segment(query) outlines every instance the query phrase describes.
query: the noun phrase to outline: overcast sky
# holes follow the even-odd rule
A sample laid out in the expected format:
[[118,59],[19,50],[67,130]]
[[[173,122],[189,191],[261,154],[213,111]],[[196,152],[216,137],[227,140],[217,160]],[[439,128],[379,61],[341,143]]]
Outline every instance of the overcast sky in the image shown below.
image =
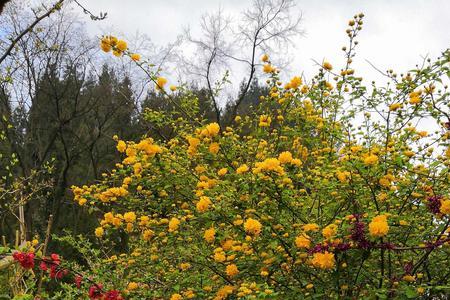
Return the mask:
[[[450,46],[450,0],[324,0],[316,1],[297,0],[298,7],[303,16],[302,27],[305,31],[305,35],[296,39],[293,53],[295,58],[291,65],[291,75],[304,72],[307,77],[317,69],[312,59],[319,61],[328,60],[338,67],[343,65],[344,61],[341,47],[347,44],[347,37],[345,33],[347,22],[355,13],[363,12],[365,16],[364,27],[359,39],[360,44],[354,66],[366,80],[380,79],[380,75],[365,61],[368,60],[381,69],[393,68],[399,73],[414,67],[415,63],[420,63],[423,57],[427,55],[434,59],[442,51]],[[108,12],[108,18],[101,22],[88,22],[89,31],[94,34],[112,30],[131,36],[137,32],[145,33],[157,44],[164,44],[174,41],[186,26],[197,28],[201,15],[207,12],[212,12],[222,7],[225,13],[238,18],[241,11],[251,6],[253,0],[167,0],[163,1],[149,0],[97,0],[93,1],[79,0],[93,12]]]

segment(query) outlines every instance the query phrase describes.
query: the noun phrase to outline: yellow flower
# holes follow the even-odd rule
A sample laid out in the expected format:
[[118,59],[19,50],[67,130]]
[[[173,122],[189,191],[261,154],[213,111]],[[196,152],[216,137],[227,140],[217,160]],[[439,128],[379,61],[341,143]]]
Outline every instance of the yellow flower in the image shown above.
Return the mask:
[[215,239],[215,230],[212,226],[211,228],[206,230],[204,233],[204,238],[208,243],[212,243]]
[[187,139],[190,147],[197,147],[200,143],[201,142],[200,139],[193,137],[188,137]]
[[245,231],[249,234],[255,235],[259,235],[262,229],[262,224],[257,220],[250,218],[245,221],[244,226]]
[[211,143],[209,147],[209,152],[213,154],[217,154],[219,152],[220,148],[220,147],[219,143]]
[[416,280],[415,276],[411,275],[405,275],[403,276],[403,280],[404,280],[408,282],[414,282]]
[[272,121],[270,116],[265,115],[261,115],[259,121],[259,126],[262,127],[269,127],[271,123],[271,121]]
[[248,172],[249,168],[246,164],[244,164],[242,165],[236,169],[236,173],[238,174],[242,174],[243,173]]
[[110,52],[112,48],[111,42],[109,37],[103,37],[101,40],[100,46],[103,51],[106,52]]
[[295,240],[295,243],[298,248],[302,248],[309,249],[310,247],[311,242],[309,236],[305,234],[300,234],[302,235],[297,236]]
[[330,224],[322,230],[322,234],[324,238],[329,239],[335,236],[337,232],[337,226],[334,224]]
[[266,62],[270,61],[269,60],[269,56],[267,54],[263,54],[261,58],[261,61]]
[[226,273],[229,277],[233,277],[237,275],[238,273],[239,275],[239,271],[236,265],[235,264],[231,264],[226,267]]
[[367,165],[373,165],[378,163],[378,156],[374,154],[371,154],[364,158],[364,164]]
[[234,287],[229,285],[226,285],[221,288],[220,288],[216,294],[216,298],[215,296],[214,300],[225,300],[228,296],[229,295],[233,293]]
[[154,235],[154,231],[147,229],[149,230],[145,230],[143,233],[143,239],[147,241],[151,239]]
[[109,38],[109,41],[112,46],[116,46],[118,41],[117,37],[111,36],[107,37]]
[[344,172],[338,171],[336,172],[336,176],[340,182],[343,182],[341,183],[347,182],[347,179],[350,175],[351,174],[347,171],[342,171]]
[[220,127],[218,123],[215,122],[213,123],[208,124],[202,132],[202,134],[203,136],[214,137],[220,132]]
[[183,298],[180,294],[176,293],[177,294],[172,294],[170,300],[182,300]]
[[413,96],[415,97],[410,97],[409,103],[412,104],[419,104],[421,102],[421,98],[418,96]]
[[334,68],[332,66],[330,62],[325,61],[322,66],[323,66],[324,69],[330,71]]
[[168,226],[169,228],[169,232],[172,232],[177,230],[179,226],[180,222],[177,218],[173,217],[169,222]]
[[440,211],[442,214],[446,214],[446,215],[450,214],[450,200],[443,200],[445,201],[441,201],[441,204]]
[[224,252],[216,252],[214,255],[214,260],[218,262],[224,262],[226,260],[226,256],[225,256]]
[[196,207],[199,212],[205,212],[209,207],[212,203],[209,197],[205,196],[201,196],[199,201],[197,202]]
[[131,55],[131,59],[134,61],[136,61],[136,62],[140,60],[141,58],[140,54],[135,53]]
[[177,86],[173,85],[169,85],[171,86],[169,87],[172,92],[176,91],[177,90]]
[[329,269],[333,268],[335,264],[335,260],[334,253],[331,253],[327,251],[323,252],[325,253],[314,253],[313,257],[311,261],[312,265],[315,267],[323,269]]
[[101,238],[104,234],[104,229],[101,227],[97,227],[95,230],[95,236],[99,238]]
[[127,289],[130,290],[134,290],[138,288],[138,283],[134,282],[129,282],[127,286]]
[[275,68],[269,64],[264,64],[263,68],[263,72],[267,73],[271,73],[275,71]]
[[123,52],[127,50],[127,43],[123,40],[118,40],[116,46],[117,49],[121,52]]
[[163,77],[158,77],[156,80],[156,90],[160,91],[164,89],[164,85],[167,83],[167,79]]
[[402,107],[402,104],[400,103],[393,103],[395,104],[391,104],[389,107],[390,112],[391,111],[395,111]]
[[283,151],[285,152],[280,153],[278,159],[282,164],[291,163],[293,159],[291,152],[287,151]]
[[314,231],[312,232],[314,232],[319,230],[319,226],[318,225],[314,223],[309,223],[311,224],[304,224],[302,228],[304,232]]
[[222,169],[218,170],[217,174],[220,176],[225,176],[223,175],[227,174],[228,170],[227,168],[220,168]]
[[289,83],[289,87],[293,89],[297,89],[302,83],[302,79],[301,78],[296,76],[297,77],[293,77]]
[[113,55],[117,57],[121,57],[123,53],[124,52],[117,51],[119,50],[114,50],[113,53]]
[[128,212],[123,215],[123,217],[125,222],[129,223],[133,223],[136,219],[136,214],[133,212]]
[[381,237],[385,236],[388,232],[389,230],[389,226],[387,222],[387,216],[385,215],[378,215],[372,219],[371,223],[369,223],[369,231],[371,236],[376,237]]
[[127,146],[125,142],[121,140],[119,140],[116,147],[118,151],[122,153],[125,152],[125,151],[127,147]]
[[280,161],[276,158],[268,158],[263,161],[264,162],[259,162],[255,163],[255,167],[253,171],[255,174],[260,173],[261,170],[270,171],[274,171],[278,173],[279,175],[283,175],[284,174],[284,170],[282,166],[280,165]]

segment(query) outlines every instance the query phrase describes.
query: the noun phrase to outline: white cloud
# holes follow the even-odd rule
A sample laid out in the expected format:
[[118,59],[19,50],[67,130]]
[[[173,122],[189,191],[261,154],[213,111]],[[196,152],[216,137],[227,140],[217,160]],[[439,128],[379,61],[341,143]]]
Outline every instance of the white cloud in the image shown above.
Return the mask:
[[[365,60],[369,60],[382,70],[392,68],[400,73],[421,62],[421,57],[427,55],[434,57],[450,45],[450,19],[448,15],[450,8],[450,0],[403,0],[393,1],[386,0],[370,1],[330,0],[312,1],[298,0],[298,5],[303,14],[302,26],[306,31],[306,35],[297,39],[293,50],[294,58],[291,69],[295,73],[305,72],[306,75],[312,75],[316,68],[312,59],[320,61],[325,58],[338,67],[344,63],[341,47],[347,44],[347,37],[345,33],[347,20],[356,13],[365,12],[364,27],[359,39],[360,44],[354,67],[368,80],[382,78]],[[206,12],[216,11],[221,6],[228,15],[238,18],[239,12],[251,5],[251,0],[230,0],[226,1],[200,0],[170,0],[162,1],[128,0],[103,0],[89,1],[79,1],[86,5],[92,12],[108,11],[108,18],[101,22],[89,22],[89,31],[95,34],[110,31],[131,35],[137,32],[145,33],[157,44],[165,44],[175,40],[186,26],[190,26],[195,30],[201,15]]]

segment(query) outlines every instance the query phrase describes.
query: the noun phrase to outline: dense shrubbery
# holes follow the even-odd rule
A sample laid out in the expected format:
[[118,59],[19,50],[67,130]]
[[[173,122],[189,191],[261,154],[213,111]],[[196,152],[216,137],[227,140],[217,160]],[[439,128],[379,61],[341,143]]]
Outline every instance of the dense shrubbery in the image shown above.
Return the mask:
[[262,61],[269,91],[247,116],[237,115],[230,124],[213,123],[193,117],[198,111],[195,101],[191,101],[188,90],[173,86],[167,89],[167,80],[150,71],[137,54],[130,53],[124,41],[106,36],[101,43],[102,49],[117,56],[128,56],[148,74],[165,100],[174,104],[179,110],[170,112],[147,110],[147,118],[174,133],[174,138],[144,137],[138,141],[124,141],[116,136],[117,150],[123,158],[100,182],[87,186],[73,187],[74,201],[99,217],[99,224],[94,234],[97,240],[94,244],[83,237],[65,236],[53,240],[78,253],[79,262],[66,262],[58,257],[30,256],[35,245],[14,256],[24,269],[31,269],[35,260],[45,263],[40,267],[59,283],[64,282],[55,298],[72,299],[88,295],[92,299],[273,299],[330,298],[442,298],[450,293],[449,275],[446,266],[450,253],[449,145],[450,111],[448,104],[449,49],[435,61],[427,60],[422,67],[399,76],[389,71],[386,75],[390,81],[385,87],[365,86],[351,67],[355,47],[354,38],[361,28],[362,14],[349,22],[350,47],[344,49],[346,60],[338,71],[328,62],[324,62],[316,76],[308,82],[298,76],[281,83],[280,72],[265,54]]

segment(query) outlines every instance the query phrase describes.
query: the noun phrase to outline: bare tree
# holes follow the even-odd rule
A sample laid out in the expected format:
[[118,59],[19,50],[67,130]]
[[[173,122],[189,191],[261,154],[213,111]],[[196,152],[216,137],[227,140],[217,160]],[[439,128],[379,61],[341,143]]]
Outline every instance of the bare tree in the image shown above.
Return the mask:
[[194,59],[184,59],[185,66],[190,74],[203,78],[215,108],[217,121],[220,125],[222,121],[221,105],[218,100],[218,94],[226,80],[221,80],[220,76],[227,75],[226,69],[232,65],[238,64],[246,69],[245,81],[241,91],[232,104],[232,118],[236,115],[239,107],[246,95],[257,72],[258,60],[259,56],[263,54],[285,53],[285,49],[292,44],[293,38],[301,34],[300,26],[301,14],[295,14],[295,0],[254,0],[251,8],[243,12],[241,21],[233,22],[225,16],[221,8],[217,13],[204,15],[200,23],[201,31],[201,38],[193,38],[188,29],[185,35],[188,42],[194,45],[196,49]]

